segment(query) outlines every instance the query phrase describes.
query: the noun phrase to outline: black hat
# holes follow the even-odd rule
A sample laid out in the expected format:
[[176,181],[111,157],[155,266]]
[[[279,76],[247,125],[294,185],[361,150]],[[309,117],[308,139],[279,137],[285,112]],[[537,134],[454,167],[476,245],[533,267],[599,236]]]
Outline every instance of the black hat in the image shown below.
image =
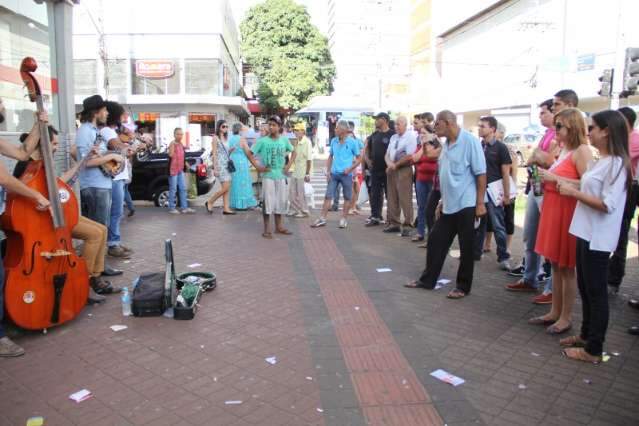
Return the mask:
[[282,121],[280,117],[276,115],[272,115],[274,116],[269,117],[267,121],[270,122],[274,122],[280,126],[281,128],[282,124]]
[[83,100],[83,109],[82,113],[86,112],[100,109],[106,106],[106,103],[100,95],[93,95]]
[[381,112],[374,116],[375,120],[376,119],[382,118],[386,120],[388,122],[390,121],[390,117],[387,113],[383,112]]

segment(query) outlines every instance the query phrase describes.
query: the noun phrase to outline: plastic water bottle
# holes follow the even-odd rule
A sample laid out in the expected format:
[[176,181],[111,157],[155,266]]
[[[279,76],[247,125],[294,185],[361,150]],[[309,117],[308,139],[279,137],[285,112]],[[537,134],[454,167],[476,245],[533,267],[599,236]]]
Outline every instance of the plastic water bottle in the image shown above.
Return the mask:
[[131,316],[132,314],[131,303],[131,297],[129,291],[127,287],[124,287],[122,290],[121,300],[122,304],[122,312],[124,316]]

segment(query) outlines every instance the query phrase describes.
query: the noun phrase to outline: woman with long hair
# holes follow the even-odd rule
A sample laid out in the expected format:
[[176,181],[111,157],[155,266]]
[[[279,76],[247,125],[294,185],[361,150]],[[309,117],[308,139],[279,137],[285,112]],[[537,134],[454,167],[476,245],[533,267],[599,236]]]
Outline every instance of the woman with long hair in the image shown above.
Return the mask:
[[617,111],[605,110],[593,115],[589,133],[591,143],[599,151],[599,160],[590,166],[583,176],[579,185],[571,181],[560,181],[558,185],[560,194],[577,200],[577,204],[571,224],[569,232],[577,238],[577,280],[579,292],[582,300],[583,318],[580,334],[561,339],[560,344],[566,348],[563,352],[568,358],[588,362],[597,363],[601,361],[604,340],[608,324],[609,312],[607,286],[610,254],[615,251],[620,232],[627,192],[630,188],[632,180],[631,164],[628,149],[628,131],[623,115]]
[[562,334],[571,328],[572,311],[576,297],[577,287],[575,274],[576,256],[576,237],[568,233],[577,202],[575,198],[559,193],[557,183],[567,180],[577,183],[585,172],[592,157],[592,153],[587,141],[585,121],[580,110],[573,108],[569,108],[557,113],[554,118],[557,142],[564,147],[558,159],[549,170],[540,169],[540,173],[544,180],[544,201],[542,206],[535,251],[550,261],[552,266],[553,298],[551,311],[542,316],[529,319],[530,324],[550,325],[546,331],[550,334]]
[[232,135],[229,139],[229,148],[232,152],[229,157],[233,162],[236,170],[232,174],[232,178],[230,190],[230,207],[233,209],[245,210],[256,206],[257,202],[254,195],[252,184],[252,180],[249,168],[250,164],[248,157],[249,149],[245,135],[248,129],[240,123],[234,123],[232,127]]
[[208,213],[212,215],[214,203],[221,197],[223,198],[223,214],[228,214],[232,215],[236,213],[231,210],[229,201],[230,197],[230,190],[232,177],[228,169],[229,158],[230,154],[233,150],[228,146],[228,123],[224,120],[218,120],[216,124],[216,132],[212,139],[212,149],[211,153],[214,170],[214,174],[221,185],[220,190],[214,194],[206,201],[205,206]]

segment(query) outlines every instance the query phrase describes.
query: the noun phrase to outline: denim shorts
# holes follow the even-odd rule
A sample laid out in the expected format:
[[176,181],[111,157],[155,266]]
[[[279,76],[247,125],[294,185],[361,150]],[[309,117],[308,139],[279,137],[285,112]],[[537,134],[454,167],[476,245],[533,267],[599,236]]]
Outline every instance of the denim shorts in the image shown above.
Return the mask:
[[348,173],[348,175],[331,173],[331,178],[328,183],[326,192],[325,199],[331,200],[334,196],[335,191],[338,183],[341,183],[343,190],[343,195],[345,200],[350,201],[352,197],[353,175]]

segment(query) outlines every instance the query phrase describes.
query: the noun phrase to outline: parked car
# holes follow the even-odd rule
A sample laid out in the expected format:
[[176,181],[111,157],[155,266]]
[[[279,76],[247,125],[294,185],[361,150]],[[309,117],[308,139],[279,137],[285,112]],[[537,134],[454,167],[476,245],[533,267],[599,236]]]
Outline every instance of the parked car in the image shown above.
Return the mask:
[[[153,201],[156,206],[161,207],[168,206],[168,200],[169,186],[168,182],[169,162],[169,158],[167,153],[150,153],[142,152],[135,156],[132,163],[132,180],[129,186],[129,191],[134,200],[148,200]],[[185,152],[185,160],[189,165],[190,172],[196,176],[197,188],[197,196],[208,193],[211,189],[215,180],[211,171],[204,158],[204,150],[193,152]]]
[[516,153],[518,158],[518,166],[521,167],[525,166],[528,159],[532,154],[534,150],[543,136],[543,134],[512,133],[506,136],[503,142],[513,149]]

